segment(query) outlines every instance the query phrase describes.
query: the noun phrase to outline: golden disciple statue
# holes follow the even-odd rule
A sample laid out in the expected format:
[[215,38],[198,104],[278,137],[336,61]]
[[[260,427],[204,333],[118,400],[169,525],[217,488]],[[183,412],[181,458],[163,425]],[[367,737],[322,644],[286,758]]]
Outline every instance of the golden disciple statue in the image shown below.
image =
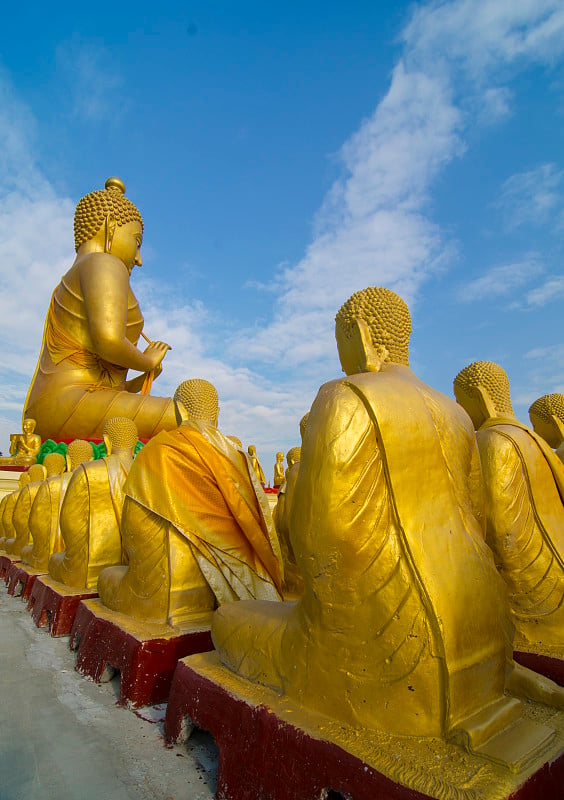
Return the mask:
[[41,446],[41,437],[35,433],[36,421],[30,418],[24,418],[22,425],[22,434],[10,434],[10,456],[6,457],[0,457],[0,465],[34,465]]
[[[47,471],[48,477],[42,483],[33,502],[29,515],[28,525],[32,541],[21,550],[21,561],[33,568],[47,571],[48,555],[59,545],[58,526],[59,500],[63,478],[66,474],[66,458],[62,453],[54,452],[45,456],[43,463]],[[40,536],[44,530],[46,535]]]
[[273,486],[277,488],[283,484],[285,478],[284,457],[284,452],[276,452],[276,461],[274,467],[274,475]]
[[216,389],[203,379],[191,379],[180,384],[174,395],[179,426],[176,430],[159,434],[137,455],[126,484],[121,533],[129,565],[105,570],[97,581],[100,599],[109,608],[149,622],[180,624],[196,612],[213,609],[216,604],[244,598],[278,599],[282,581],[281,557],[267,501],[245,454],[216,429],[219,409]]
[[137,426],[129,418],[115,417],[106,421],[103,432],[107,453],[106,457],[81,465],[75,469],[68,485],[60,511],[60,527],[63,544],[60,551],[51,556],[48,567],[49,573],[53,579],[70,587],[80,589],[95,589],[100,572],[107,567],[122,564],[121,518],[124,499],[123,488],[134,458],[134,449],[138,439]]
[[18,491],[12,514],[11,526],[15,534],[13,538],[6,539],[3,545],[6,553],[19,557],[23,548],[28,544],[30,536],[29,527],[29,516],[32,504],[43,480],[48,476],[46,466],[35,464],[28,469],[29,482]]
[[[163,342],[151,342],[143,352],[136,346],[143,329],[143,317],[130,285],[131,269],[142,264],[140,252],[143,233],[143,222],[139,211],[125,195],[125,185],[117,178],[109,178],[105,190],[92,192],[81,199],[76,208],[74,224],[76,259],[53,293],[46,320],[41,351],[26,401],[24,414],[37,420],[37,431],[45,438],[61,439],[82,438],[100,438],[106,418],[124,416],[135,420],[141,439],[148,439],[161,429],[173,428],[175,424],[173,403],[170,398],[151,397],[147,392],[152,379],[158,377],[162,369],[161,363],[169,347]],[[128,369],[142,372],[139,377],[127,380]]]
[[[280,543],[284,563],[285,589],[287,594],[299,595],[302,590],[303,582],[293,549],[289,530],[291,505],[296,482],[299,471],[299,464],[301,456],[301,447],[297,446],[290,449],[286,455],[288,466],[285,475],[285,479],[279,491],[276,505],[273,516]],[[299,429],[302,431],[302,426],[303,418]]]
[[266,482],[266,479],[257,455],[255,445],[252,444],[248,446],[248,455],[252,465],[254,471],[261,485],[264,486]]
[[0,505],[1,514],[0,523],[0,548],[4,548],[6,540],[11,539],[15,539],[16,533],[13,524],[13,512],[21,489],[25,486],[30,483],[30,477],[27,470],[21,474],[18,481],[19,488],[10,493],[3,498]]
[[453,382],[456,399],[468,413],[476,428],[486,493],[487,541],[494,554],[497,565],[509,588],[509,603],[517,632],[516,647],[534,652],[546,652],[553,647],[564,658],[564,466],[545,441],[515,417],[511,403],[509,382],[505,371],[496,363],[478,360],[460,371]]
[[52,554],[61,550],[63,546],[60,530],[59,519],[61,505],[73,471],[81,464],[93,460],[94,453],[89,441],[77,439],[69,444],[66,453],[66,457],[59,453],[51,453],[44,458],[44,464],[48,465],[52,476],[43,481],[34,500],[29,517],[29,526],[32,542],[23,549],[21,555],[22,561],[35,569],[47,572],[49,559]]
[[564,462],[564,394],[554,393],[539,397],[529,408],[529,416],[535,432],[542,437],[555,451],[560,460]]
[[[305,706],[348,724],[414,736],[445,736],[487,755],[492,736],[509,727],[521,713],[521,702],[505,696],[506,676],[524,673],[510,661],[509,623],[504,614],[506,592],[482,533],[480,464],[473,427],[467,415],[454,401],[421,382],[407,366],[411,318],[404,301],[390,290],[373,287],[353,294],[336,316],[336,339],[345,376],[322,386],[312,406],[305,431],[298,476],[291,505],[290,537],[304,581],[303,596],[295,603],[239,602],[220,607],[213,616],[212,636],[221,661],[235,672],[293,698]],[[534,750],[535,725],[523,719],[519,738]],[[513,757],[510,737],[493,749],[501,759]]]

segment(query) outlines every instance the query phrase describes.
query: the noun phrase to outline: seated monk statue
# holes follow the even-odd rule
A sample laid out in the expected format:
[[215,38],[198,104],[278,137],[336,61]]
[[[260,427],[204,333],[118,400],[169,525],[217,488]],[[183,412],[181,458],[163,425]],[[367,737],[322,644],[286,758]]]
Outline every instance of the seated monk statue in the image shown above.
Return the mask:
[[31,465],[36,463],[36,459],[41,446],[41,436],[35,433],[36,421],[30,418],[24,418],[22,425],[22,434],[10,434],[10,456],[0,458],[0,465]]
[[493,551],[496,563],[509,589],[509,603],[513,620],[517,631],[516,648],[547,654],[557,647],[555,654],[564,659],[564,466],[543,438],[515,418],[511,402],[509,381],[504,369],[491,361],[477,361],[460,371],[453,382],[456,399],[468,413],[476,429],[486,495],[486,541]]
[[284,452],[276,452],[276,459],[274,467],[274,474],[273,487],[279,488],[283,483],[285,478],[284,459]]
[[28,473],[30,479],[28,483],[18,491],[18,496],[14,505],[11,523],[15,534],[13,538],[6,539],[3,546],[6,553],[19,557],[24,546],[28,544],[30,536],[29,527],[29,515],[33,502],[42,482],[48,475],[46,467],[40,464],[34,464],[29,468]]
[[81,465],[75,469],[69,482],[60,509],[59,522],[62,541],[60,552],[54,552],[48,563],[48,571],[53,579],[67,586],[78,589],[96,589],[99,573],[107,567],[123,563],[123,553],[120,524],[124,498],[123,488],[134,458],[134,449],[138,440],[137,427],[132,420],[122,417],[114,417],[105,422],[103,433],[107,456]]
[[32,542],[24,547],[21,553],[22,562],[37,570],[47,572],[49,559],[52,554],[61,550],[63,545],[60,532],[59,519],[60,507],[73,472],[82,463],[93,460],[93,452],[91,444],[84,440],[74,440],[67,448],[66,457],[56,452],[48,454],[43,461],[51,476],[44,480],[37,493],[29,515],[29,526]]
[[2,500],[0,506],[0,549],[2,552],[7,539],[14,539],[16,534],[13,525],[13,511],[19,495],[19,491],[30,482],[29,471],[21,473],[18,482],[19,488],[6,495]]
[[[409,311],[402,299],[388,289],[372,287],[353,294],[336,315],[336,339],[345,377],[323,384],[312,406],[304,435],[299,471],[291,505],[290,537],[304,580],[303,596],[296,603],[241,602],[219,607],[212,621],[212,638],[222,663],[243,677],[265,685],[311,709],[346,724],[414,736],[448,737],[471,748],[488,748],[492,737],[508,728],[521,713],[520,701],[505,696],[506,678],[513,670],[504,587],[483,536],[479,458],[472,423],[457,403],[420,381],[408,367],[408,346],[411,327]],[[561,698],[558,688],[549,681],[548,695]]]
[[[106,419],[117,416],[133,418],[143,441],[158,431],[176,426],[172,398],[151,397],[148,393],[150,382],[162,372],[161,363],[169,347],[163,342],[151,342],[143,352],[135,346],[143,332],[143,317],[130,285],[130,276],[135,265],[142,266],[140,250],[143,233],[143,221],[138,210],[125,195],[125,185],[117,178],[108,178],[105,190],[92,192],[81,199],[77,206],[74,221],[76,260],[54,291],[47,315],[39,360],[27,395],[24,414],[37,419],[37,431],[44,439],[101,438]],[[126,381],[128,370],[138,371],[144,374]]]
[[560,393],[552,393],[539,398],[529,407],[529,416],[535,432],[543,438],[556,453],[560,460],[564,462],[564,395]]
[[148,622],[180,624],[195,613],[213,609],[215,605],[243,598],[278,599],[282,582],[281,557],[266,497],[255,476],[246,454],[216,429],[219,409],[216,389],[206,380],[192,379],[181,383],[174,394],[179,428],[173,431],[162,432],[150,441],[137,456],[126,483],[122,523],[122,538],[129,565],[103,570],[98,582],[99,599],[109,608]]
[[300,596],[303,586],[303,582],[293,549],[289,532],[289,524],[291,503],[299,469],[301,447],[297,446],[290,449],[286,455],[288,467],[285,473],[285,479],[279,489],[276,506],[273,513],[273,517],[280,544],[284,566],[284,595],[287,600],[292,595]]
[[248,446],[248,455],[256,475],[261,485],[264,486],[266,482],[266,479],[257,455],[255,445],[252,444]]

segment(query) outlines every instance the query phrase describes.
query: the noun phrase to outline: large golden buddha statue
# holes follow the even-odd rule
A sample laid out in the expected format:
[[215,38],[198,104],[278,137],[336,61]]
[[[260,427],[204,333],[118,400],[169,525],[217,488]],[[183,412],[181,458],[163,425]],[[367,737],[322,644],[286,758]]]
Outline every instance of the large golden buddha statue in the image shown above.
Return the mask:
[[69,483],[61,506],[59,524],[63,543],[61,551],[52,554],[48,565],[49,573],[54,580],[76,589],[95,589],[99,574],[107,567],[122,563],[121,518],[124,499],[123,488],[134,458],[134,449],[138,439],[137,426],[129,418],[115,417],[106,421],[103,432],[107,453],[106,457],[82,464],[75,469]]
[[564,394],[554,393],[539,397],[529,408],[529,416],[535,432],[539,435],[554,449],[560,460],[564,462]]
[[0,465],[32,465],[36,463],[36,459],[41,446],[41,436],[35,433],[36,421],[30,418],[24,418],[22,425],[22,434],[10,434],[10,456],[4,457],[0,457]]
[[92,446],[88,441],[77,439],[70,443],[64,456],[60,453],[54,452],[47,455],[43,461],[51,476],[46,479],[39,488],[29,515],[29,526],[32,542],[24,547],[21,553],[22,562],[37,570],[47,572],[49,559],[52,554],[60,551],[63,546],[59,522],[60,508],[73,472],[80,464],[94,460]]
[[[309,708],[348,724],[414,736],[447,736],[485,754],[496,735],[510,727],[522,711],[519,701],[505,696],[506,674],[530,677],[512,664],[505,605],[505,589],[483,536],[479,455],[471,421],[457,403],[420,381],[407,366],[410,318],[406,304],[392,290],[372,287],[352,295],[336,316],[336,339],[345,376],[322,386],[312,407],[305,430],[298,475],[291,506],[290,537],[304,580],[303,597],[296,603],[239,602],[220,607],[213,616],[212,636],[222,662],[239,675],[270,687]],[[511,736],[502,747],[498,739],[491,756],[504,758],[512,747]],[[532,746],[527,722],[517,736]]]
[[553,647],[564,657],[564,466],[545,441],[515,417],[511,402],[509,381],[503,368],[490,361],[477,361],[465,367],[455,378],[454,389],[457,400],[467,411],[476,428],[486,493],[487,541],[494,554],[497,565],[508,587],[511,612],[518,633],[516,641],[518,648],[545,653]]
[[[151,342],[143,352],[136,346],[143,329],[143,317],[130,285],[130,274],[135,265],[142,266],[140,251],[143,232],[143,222],[139,211],[124,194],[125,186],[118,178],[109,178],[105,190],[92,192],[81,199],[76,208],[74,223],[76,259],[54,291],[46,320],[40,356],[25,404],[24,414],[37,420],[37,431],[44,439],[101,438],[105,419],[116,416],[127,416],[135,421],[141,438],[146,440],[160,430],[175,427],[174,407],[171,398],[151,397],[147,392],[152,378],[158,376],[162,369],[161,363],[169,347],[164,342]],[[127,380],[128,369],[141,372],[139,377]]]
[[196,612],[213,609],[216,604],[243,598],[278,598],[282,581],[280,552],[267,502],[246,454],[217,430],[219,410],[217,392],[207,380],[193,379],[181,383],[174,394],[179,426],[175,431],[159,433],[137,456],[126,482],[121,534],[129,565],[105,570],[97,581],[100,599],[109,608],[149,622],[179,624]]

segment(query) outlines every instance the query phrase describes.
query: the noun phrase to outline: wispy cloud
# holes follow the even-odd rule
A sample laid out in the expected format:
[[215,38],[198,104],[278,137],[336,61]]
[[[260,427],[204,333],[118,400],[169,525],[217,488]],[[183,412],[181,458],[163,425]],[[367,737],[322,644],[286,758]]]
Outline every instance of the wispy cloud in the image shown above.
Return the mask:
[[462,286],[458,291],[458,298],[463,302],[473,302],[477,300],[492,299],[510,295],[518,288],[531,281],[543,271],[543,267],[537,257],[532,256],[524,260],[493,267],[482,276]]
[[543,306],[550,302],[564,298],[564,276],[559,276],[549,277],[542,285],[528,292],[526,298],[528,305],[538,307]]
[[564,210],[564,170],[559,169],[555,164],[545,163],[533,169],[513,175],[503,183],[497,205],[501,209],[507,229],[513,229],[525,224],[541,225],[558,219]]
[[69,40],[61,43],[56,49],[56,59],[58,68],[69,91],[69,97],[75,114],[89,122],[97,122],[124,112],[123,81],[111,52],[103,43],[85,39],[77,34]]

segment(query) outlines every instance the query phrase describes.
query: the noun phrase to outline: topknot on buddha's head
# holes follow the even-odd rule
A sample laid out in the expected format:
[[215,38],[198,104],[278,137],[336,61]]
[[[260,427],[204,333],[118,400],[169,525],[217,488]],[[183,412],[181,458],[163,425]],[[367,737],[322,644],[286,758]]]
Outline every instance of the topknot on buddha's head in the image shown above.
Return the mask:
[[74,217],[75,250],[78,250],[83,243],[93,238],[102,227],[107,216],[112,216],[118,226],[135,221],[139,222],[143,229],[143,220],[139,211],[136,207],[125,195],[125,186],[119,178],[112,177],[107,179],[104,190],[94,191],[84,196],[77,205]]
[[201,420],[212,424],[216,424],[219,413],[219,408],[218,395],[216,389],[209,381],[199,378],[193,378],[183,382],[177,387],[173,398],[176,404],[180,403],[184,408],[189,420]]
[[353,334],[353,319],[363,319],[369,327],[373,347],[384,346],[391,361],[400,364],[408,365],[409,347],[409,340],[411,332],[411,320],[409,310],[404,300],[391,290],[383,287],[370,287],[354,293],[340,308],[336,316],[336,324],[346,338],[351,338]]
[[94,453],[93,452],[92,445],[86,440],[75,439],[68,445],[67,452],[67,462],[69,471],[73,470],[82,463],[93,460]]
[[108,437],[113,449],[133,449],[137,443],[138,439],[138,430],[134,421],[127,417],[114,417],[106,420],[103,430],[103,435]]
[[458,399],[457,389],[461,389],[464,394],[471,398],[477,398],[481,389],[485,389],[494,406],[498,416],[508,415],[513,416],[514,412],[511,404],[509,380],[506,373],[501,366],[493,362],[487,361],[476,361],[466,367],[458,373],[454,380],[455,393]]
[[533,402],[529,409],[529,417],[535,416],[539,419],[548,424],[552,423],[552,417],[555,416],[564,423],[564,394],[558,393],[553,393],[542,396]]
[[64,455],[58,452],[54,452],[46,455],[43,460],[43,464],[47,472],[47,476],[49,477],[61,474],[66,470],[66,460]]
[[286,455],[286,459],[289,468],[295,463],[301,460],[301,446],[297,446],[290,448]]
[[308,411],[301,419],[299,425],[301,439],[303,440],[310,412]]

